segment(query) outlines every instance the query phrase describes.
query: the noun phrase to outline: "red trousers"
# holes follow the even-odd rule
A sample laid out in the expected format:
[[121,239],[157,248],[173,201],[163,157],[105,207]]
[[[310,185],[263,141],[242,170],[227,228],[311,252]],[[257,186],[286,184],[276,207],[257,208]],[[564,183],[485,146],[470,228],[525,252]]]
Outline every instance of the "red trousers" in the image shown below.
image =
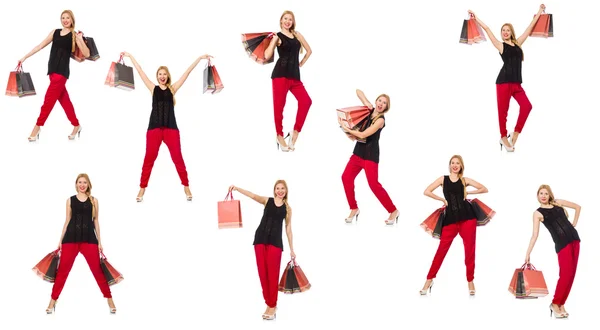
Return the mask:
[[50,113],[53,109],[57,101],[61,104],[69,121],[70,121],[73,126],[79,126],[79,122],[76,116],[74,108],[66,88],[67,78],[59,74],[51,73],[49,76],[50,80],[50,84],[46,92],[44,102],[41,108],[41,111],[36,123],[37,126],[44,126],[45,123]]
[[146,151],[142,169],[140,188],[147,188],[153,166],[159,152],[160,147],[163,141],[167,145],[179,176],[183,186],[189,186],[188,175],[181,151],[180,136],[179,130],[167,128],[156,128],[147,131],[146,144]]
[[298,108],[294,128],[295,131],[300,132],[303,126],[312,103],[312,101],[301,81],[285,78],[273,78],[272,82],[275,126],[277,135],[283,136],[283,127],[282,123],[283,119],[283,111],[286,103],[286,99],[288,91],[294,95],[298,103]]
[[476,232],[477,222],[474,218],[470,220],[462,221],[456,223],[447,225],[442,228],[439,245],[431,265],[427,278],[428,280],[435,278],[452,243],[457,234],[459,234],[463,241],[465,253],[466,276],[468,282],[472,282],[474,279],[476,242]]
[[101,291],[105,298],[112,298],[111,292],[107,281],[101,267],[98,246],[97,244],[81,243],[67,243],[62,244],[61,253],[55,281],[52,290],[51,297],[54,301],[58,299],[62,291],[68,276],[71,270],[75,260],[80,251],[83,256],[84,256],[95,279]]
[[501,137],[506,137],[508,133],[506,127],[507,118],[511,96],[518,102],[520,108],[519,114],[514,131],[519,133],[521,132],[532,109],[532,106],[525,92],[519,83],[504,83],[500,84],[496,84],[497,96],[498,118]]
[[358,207],[355,197],[354,184],[355,179],[361,170],[365,169],[365,174],[370,188],[380,202],[389,213],[393,212],[397,209],[386,191],[378,180],[378,163],[371,161],[362,159],[362,158],[355,155],[352,155],[342,175],[342,180],[345,192],[350,208],[351,209],[357,209]]
[[267,244],[258,244],[254,246],[258,271],[263,293],[266,305],[272,308],[277,307],[278,289],[282,250],[283,249]]
[[573,284],[576,272],[578,261],[580,246],[580,241],[573,241],[558,252],[559,272],[559,278],[552,303],[560,306],[565,304]]

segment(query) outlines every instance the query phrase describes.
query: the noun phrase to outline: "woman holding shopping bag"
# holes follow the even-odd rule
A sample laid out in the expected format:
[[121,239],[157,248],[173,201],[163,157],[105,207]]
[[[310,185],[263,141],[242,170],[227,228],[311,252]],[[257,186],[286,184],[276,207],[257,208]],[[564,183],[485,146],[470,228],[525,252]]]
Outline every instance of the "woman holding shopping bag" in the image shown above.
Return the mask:
[[77,194],[67,199],[67,213],[58,247],[60,251],[60,260],[52,290],[50,302],[46,310],[46,314],[51,314],[55,311],[55,307],[76,258],[79,253],[83,255],[102,293],[107,300],[111,314],[116,313],[116,309],[107,280],[101,268],[100,254],[103,250],[101,240],[99,221],[99,201],[91,195],[92,184],[87,174],[82,173],[78,175],[75,183]]
[[[469,12],[486,33],[494,46],[497,48],[504,63],[496,80],[498,116],[501,139],[500,140],[500,146],[505,148],[509,152],[513,152],[519,135],[523,128],[532,109],[532,106],[524,90],[521,85],[522,81],[521,69],[524,56],[522,49],[523,43],[527,40],[540,16],[545,9],[545,5],[542,4],[531,22],[523,34],[517,39],[512,24],[506,22],[501,29],[502,42],[497,40],[490,28],[481,21],[470,9]],[[506,128],[507,116],[511,97],[517,101],[520,107],[518,119],[513,133],[509,135]]]
[[[580,248],[580,239],[576,227],[581,209],[580,205],[564,200],[556,200],[549,185],[541,185],[538,190],[537,196],[540,206],[533,214],[533,232],[525,259],[526,263],[530,263],[530,255],[537,240],[539,232],[540,223],[543,223],[546,228],[549,232],[555,244],[555,250],[558,256],[558,261],[560,269],[559,279],[556,288],[554,298],[550,306],[551,316],[553,312],[556,318],[565,318],[569,316],[564,306],[573,284],[577,267]],[[568,214],[565,207],[571,208],[575,210],[572,224],[569,220]]]
[[51,31],[49,35],[37,46],[26,55],[18,61],[20,65],[27,59],[43,49],[51,43],[52,43],[48,65],[48,73],[50,81],[41,110],[35,125],[28,139],[31,143],[39,140],[39,133],[41,128],[45,123],[49,115],[57,101],[61,104],[68,119],[74,127],[67,139],[72,140],[81,133],[81,128],[68,92],[66,88],[66,84],[70,76],[70,63],[71,55],[75,53],[77,46],[82,52],[85,57],[90,57],[90,52],[84,40],[81,32],[75,33],[75,18],[73,12],[69,10],[66,10],[61,13],[61,18],[62,28]]
[[184,189],[185,194],[188,201],[192,201],[192,194],[190,190],[187,171],[181,150],[180,135],[176,121],[174,107],[176,103],[175,99],[175,95],[187,79],[190,74],[202,59],[208,59],[213,57],[209,55],[203,55],[196,59],[179,80],[173,83],[169,70],[165,65],[158,68],[156,75],[159,84],[155,85],[146,75],[136,60],[131,54],[124,52],[122,56],[130,58],[139,75],[150,92],[152,96],[152,110],[150,116],[149,124],[146,136],[146,151],[143,163],[140,184],[140,189],[136,199],[137,202],[142,202],[145,191],[149,181],[152,169],[159,152],[160,147],[163,142],[167,145]]
[[388,225],[392,225],[398,221],[399,212],[386,191],[378,180],[379,151],[379,140],[382,130],[385,126],[385,119],[384,114],[388,112],[390,108],[390,99],[388,95],[382,94],[376,98],[376,107],[370,103],[362,91],[357,89],[356,92],[363,105],[371,109],[370,122],[368,127],[363,131],[352,130],[343,125],[341,120],[338,116],[338,121],[343,130],[347,133],[350,140],[355,141],[358,139],[366,139],[366,143],[357,141],[352,155],[342,175],[342,180],[346,196],[351,210],[349,216],[345,219],[346,223],[352,223],[355,217],[357,221],[360,212],[355,198],[354,185],[354,181],[357,175],[364,169],[369,186],[384,208],[390,213],[388,219],[384,221]]
[[[275,126],[276,130],[277,146],[284,152],[295,150],[294,146],[301,131],[312,103],[312,101],[300,79],[300,69],[306,62],[311,55],[312,51],[304,36],[295,30],[296,26],[295,15],[290,11],[285,11],[280,18],[280,25],[281,31],[274,35],[269,46],[265,52],[265,60],[271,59],[274,54],[275,47],[277,47],[279,58],[272,73],[272,82]],[[284,109],[288,92],[291,92],[296,98],[298,102],[298,108],[293,132],[289,133],[284,139],[282,122]],[[307,50],[305,56],[300,61],[299,56],[303,49]],[[287,136],[290,139],[286,142]]]
[[[487,193],[488,189],[478,182],[470,178],[464,177],[464,165],[463,158],[459,155],[455,155],[451,157],[449,164],[450,175],[441,176],[426,188],[424,195],[444,203],[445,207],[445,216],[442,225],[439,245],[433,260],[424,285],[420,292],[421,295],[426,295],[431,289],[433,282],[456,235],[460,235],[463,241],[465,253],[466,276],[470,295],[475,295],[474,276],[475,266],[476,236],[477,218],[472,206],[466,198],[468,194],[480,194]],[[441,185],[443,188],[443,197],[438,196],[432,192]],[[466,187],[473,186],[476,190],[467,191]]]
[[264,205],[264,212],[260,223],[255,233],[255,237],[253,243],[255,252],[258,271],[264,298],[267,306],[262,319],[269,320],[273,320],[276,316],[281,259],[283,248],[282,233],[284,219],[285,221],[285,229],[290,249],[290,253],[292,260],[296,257],[293,246],[293,237],[291,224],[292,216],[292,210],[288,202],[288,190],[287,183],[283,180],[277,180],[274,186],[273,197],[263,197],[232,185],[228,191],[237,191],[259,203]]

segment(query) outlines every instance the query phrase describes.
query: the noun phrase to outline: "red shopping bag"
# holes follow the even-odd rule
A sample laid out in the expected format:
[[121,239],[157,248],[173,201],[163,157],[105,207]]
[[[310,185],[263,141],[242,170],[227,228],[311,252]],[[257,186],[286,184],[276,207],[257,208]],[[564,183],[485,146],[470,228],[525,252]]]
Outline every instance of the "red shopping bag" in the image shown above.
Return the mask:
[[549,294],[545,280],[542,272],[535,269],[535,268],[531,263],[527,263],[515,270],[509,286],[509,292],[517,298],[536,298],[543,297]]
[[57,271],[59,264],[60,256],[60,252],[57,248],[57,250],[47,254],[44,258],[35,265],[32,269],[36,275],[45,281],[52,283],[55,281]]
[[106,256],[101,252],[101,256],[100,261],[102,270],[105,276],[109,286],[111,286],[119,283],[124,280],[124,279],[123,275],[114,268],[107,260]]
[[240,200],[234,200],[231,192],[229,192],[223,201],[218,202],[218,229],[229,228],[242,228],[242,220],[240,204]]
[[286,294],[290,294],[303,292],[307,291],[312,287],[301,268],[293,258],[291,261],[289,261],[283,273],[278,286],[278,290]]
[[553,37],[552,14],[546,14],[544,11],[540,16],[538,20],[534,26],[530,34],[531,37],[540,37],[544,38]]

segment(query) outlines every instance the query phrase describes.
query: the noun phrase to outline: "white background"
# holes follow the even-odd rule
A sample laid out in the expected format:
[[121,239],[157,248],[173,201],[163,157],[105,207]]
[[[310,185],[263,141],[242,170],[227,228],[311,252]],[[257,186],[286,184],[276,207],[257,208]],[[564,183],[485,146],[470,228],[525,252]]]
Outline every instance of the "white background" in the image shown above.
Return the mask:
[[[2,255],[0,314],[1,328],[20,329],[36,327],[68,329],[96,326],[126,329],[135,325],[177,328],[257,329],[266,326],[259,315],[265,310],[251,242],[263,208],[241,195],[244,229],[217,230],[217,202],[223,199],[231,183],[263,195],[271,195],[274,182],[282,177],[288,181],[297,259],[314,287],[308,293],[279,297],[278,320],[269,326],[300,328],[308,325],[369,326],[374,328],[409,325],[430,328],[452,325],[480,328],[492,323],[551,326],[548,311],[559,271],[552,240],[543,226],[531,262],[544,273],[551,295],[539,300],[517,301],[506,291],[514,270],[522,265],[531,232],[531,215],[538,206],[535,194],[540,183],[550,184],[557,197],[579,203],[583,208],[578,229],[582,239],[580,265],[567,306],[571,321],[583,325],[595,321],[598,267],[595,237],[597,231],[595,157],[598,65],[594,39],[597,4],[591,1],[547,2],[547,12],[554,14],[554,39],[529,38],[524,45],[523,85],[534,107],[513,154],[499,151],[495,80],[503,62],[490,42],[470,46],[459,43],[460,30],[468,9],[473,9],[498,37],[502,23],[512,22],[519,36],[538,9],[539,1],[431,1],[399,5],[392,10],[388,1],[318,3],[305,1],[203,2],[194,10],[184,1],[141,2],[105,1],[102,5],[71,1],[51,2],[35,0],[24,5],[3,3],[4,34],[0,65],[6,76],[29,50],[60,24],[59,15],[67,7],[75,12],[77,27],[96,40],[101,57],[97,62],[71,63],[71,77],[67,86],[83,128],[80,141],[67,141],[71,128],[58,102],[35,144],[27,142],[48,85],[46,74],[50,46],[24,62],[24,70],[31,73],[38,95],[25,98],[0,97],[0,110],[4,125],[0,132],[1,169],[0,247]],[[103,86],[110,61],[116,61],[121,51],[131,52],[152,79],[159,65],[167,65],[176,80],[199,55],[210,53],[226,87],[219,95],[202,94],[202,61],[177,95],[176,113],[194,201],[187,202],[166,146],[162,145],[143,204],[135,202],[145,148],[145,138],[151,106],[151,96],[136,73],[136,91],[128,92]],[[465,175],[482,183],[491,191],[479,198],[498,212],[488,226],[478,229],[476,272],[477,297],[469,298],[460,237],[455,241],[437,277],[431,297],[418,296],[438,244],[418,226],[440,203],[422,196],[426,185],[445,173],[452,154],[462,154],[466,167]],[[44,315],[52,286],[35,277],[30,268],[57,245],[64,219],[66,199],[74,193],[74,181],[79,172],[89,173],[100,208],[102,240],[108,260],[127,278],[112,289],[118,313],[112,317],[82,256],[77,259],[53,316]],[[239,33],[277,31],[280,14],[287,9],[295,11],[298,29],[315,51],[300,73],[313,104],[293,154],[276,151],[270,75],[273,67],[252,63],[243,50]],[[373,103],[380,92],[391,95],[391,107],[381,139],[380,179],[401,212],[398,226],[384,226],[388,214],[369,190],[363,173],[356,177],[356,195],[362,212],[357,225],[344,224],[348,209],[340,177],[354,146],[339,130],[334,109],[359,104],[354,89],[361,88]],[[290,93],[284,116],[285,132],[292,129],[297,103]],[[513,130],[519,108],[514,100],[509,111],[509,133]],[[281,267],[290,259],[286,243]]]

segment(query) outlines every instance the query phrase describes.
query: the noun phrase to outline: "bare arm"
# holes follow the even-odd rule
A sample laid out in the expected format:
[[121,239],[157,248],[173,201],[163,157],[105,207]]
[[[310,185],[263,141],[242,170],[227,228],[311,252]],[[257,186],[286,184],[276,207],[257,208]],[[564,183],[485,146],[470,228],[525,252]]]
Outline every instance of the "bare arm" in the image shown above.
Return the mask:
[[525,263],[529,263],[530,261],[530,255],[534,247],[538,237],[539,233],[540,222],[543,221],[543,217],[541,213],[540,212],[536,210],[533,215],[533,230],[529,245],[527,250]]
[[464,177],[466,185],[467,186],[471,186],[475,188],[477,190],[467,191],[467,194],[480,194],[487,193],[488,191],[488,189],[483,185],[476,181],[472,179]]
[[178,90],[183,84],[187,79],[190,74],[203,58],[204,59],[212,58],[212,56],[205,54],[196,59],[184,73],[180,79],[173,84],[172,83],[172,87],[175,93],[178,91]]
[[369,109],[373,109],[374,108],[373,106],[368,100],[363,92],[359,89],[357,89],[356,92],[357,95],[360,100],[363,104],[365,106],[369,108]]
[[263,196],[260,196],[248,191],[241,188],[234,186],[230,186],[230,191],[232,190],[237,191],[246,196],[263,205],[266,205],[268,198]]
[[434,190],[443,185],[444,178],[445,177],[441,176],[432,183],[425,189],[424,194],[426,196],[436,200],[441,201],[446,205],[447,205],[445,198],[440,197],[433,193]]
[[71,218],[71,205],[70,198],[68,198],[66,204],[66,219],[64,224],[59,242],[59,248],[61,247],[63,239],[67,229],[69,223]]
[[99,203],[97,199],[90,196],[91,199],[92,197],[92,203],[94,204],[95,210],[94,226],[96,235],[98,242],[99,250],[102,251],[102,247],[100,230],[99,219]]
[[545,9],[545,5],[541,4],[537,14],[534,17],[530,24],[522,35],[517,39],[518,43],[522,46],[523,44],[527,39],[531,33],[535,25],[544,11]]
[[482,28],[488,36],[488,37],[494,46],[501,54],[503,51],[503,43],[499,41],[498,40],[494,35],[490,28],[484,23],[470,10],[469,9],[469,13],[474,17],[476,21]]
[[356,130],[351,130],[342,125],[342,127],[345,131],[354,136],[360,139],[364,139],[372,135],[378,130],[383,127],[384,123],[384,119],[383,118],[379,118],[370,126],[365,130],[361,132]]
[[291,207],[288,206],[286,220],[285,225],[286,223],[286,235],[288,239],[288,243],[290,248],[290,252],[293,258],[295,255],[293,245],[293,236],[291,223],[292,217],[292,211]]
[[306,53],[301,61],[299,65],[301,67],[304,65],[311,55],[312,54],[312,50],[307,42],[301,33],[297,32],[296,31],[295,35],[298,39],[300,42],[302,46],[306,51]]
[[276,46],[277,46],[279,41],[279,36],[278,38],[277,34],[274,34],[271,41],[269,45],[265,51],[265,60],[267,60],[271,59],[274,54],[274,50]]
[[19,61],[19,62],[23,63],[26,59],[32,56],[38,52],[43,49],[52,42],[55,30],[52,30],[48,36],[38,45],[35,47]]
[[90,56],[90,51],[85,42],[83,38],[83,35],[80,31],[76,36],[76,43],[79,48],[82,52],[84,57],[87,58]]
[[580,214],[581,208],[581,206],[575,203],[565,200],[556,200],[556,202],[562,206],[568,207],[573,209],[575,210],[575,214],[572,222],[573,226],[576,226]]
[[132,55],[124,51],[123,56],[125,57],[129,57],[138,73],[143,81],[145,85],[152,94],[156,85],[151,81],[149,79],[142,69],[141,67],[136,60]]

